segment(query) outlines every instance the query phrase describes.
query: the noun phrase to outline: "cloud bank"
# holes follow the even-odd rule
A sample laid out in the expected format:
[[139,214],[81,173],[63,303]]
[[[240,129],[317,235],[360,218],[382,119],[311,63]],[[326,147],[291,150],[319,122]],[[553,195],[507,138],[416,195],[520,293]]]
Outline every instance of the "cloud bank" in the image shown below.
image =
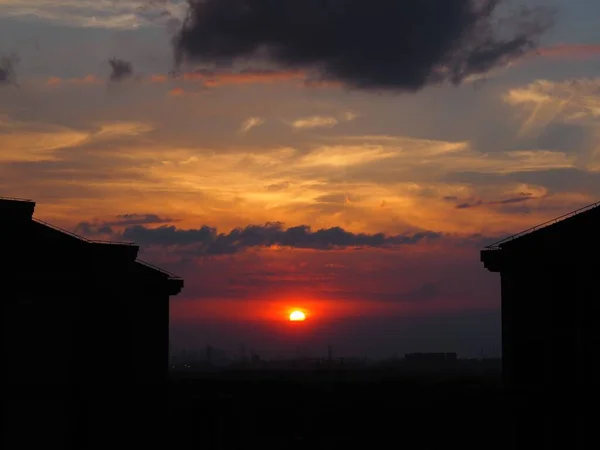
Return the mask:
[[523,10],[510,20],[502,23],[502,37],[495,28],[496,13],[503,0],[292,0],[190,0],[188,15],[180,31],[174,38],[176,64],[187,61],[228,65],[238,59],[261,58],[286,68],[311,70],[318,81],[340,82],[349,87],[364,89],[387,89],[401,91],[416,91],[428,85],[443,82],[459,84],[469,76],[484,73],[498,66],[502,66],[535,48],[539,36],[549,27],[551,14],[547,11]]
[[198,248],[198,253],[208,255],[232,254],[254,247],[260,247],[281,246],[306,249],[326,250],[343,248],[362,247],[382,248],[408,244],[415,244],[424,240],[441,238],[442,234],[429,231],[393,236],[388,236],[382,233],[373,234],[353,233],[338,227],[313,231],[309,226],[303,225],[285,229],[281,223],[268,223],[264,225],[250,225],[244,228],[235,229],[228,233],[218,233],[216,229],[208,226],[203,226],[197,229],[178,229],[173,226],[164,226],[152,229],[141,225],[137,225],[126,228],[122,234],[122,239],[135,242],[141,245],[163,245],[170,246],[193,245]]

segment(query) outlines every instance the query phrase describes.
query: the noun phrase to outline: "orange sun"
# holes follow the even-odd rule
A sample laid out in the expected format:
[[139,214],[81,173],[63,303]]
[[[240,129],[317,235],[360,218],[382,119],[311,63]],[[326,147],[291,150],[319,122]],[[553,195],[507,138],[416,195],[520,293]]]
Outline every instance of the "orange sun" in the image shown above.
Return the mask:
[[295,310],[290,313],[289,318],[290,321],[304,321],[306,318],[305,313],[299,310]]

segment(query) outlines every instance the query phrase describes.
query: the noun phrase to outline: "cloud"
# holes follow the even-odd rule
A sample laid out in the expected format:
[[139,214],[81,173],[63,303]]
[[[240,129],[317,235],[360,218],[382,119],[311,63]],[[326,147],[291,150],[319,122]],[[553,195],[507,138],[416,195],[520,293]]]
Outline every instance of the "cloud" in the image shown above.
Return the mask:
[[79,78],[68,78],[50,77],[46,82],[46,86],[56,87],[66,85],[98,85],[102,84],[102,80],[94,75],[90,74],[86,76]]
[[351,112],[345,112],[341,114],[339,119],[331,116],[313,116],[300,118],[292,122],[291,125],[296,130],[319,128],[331,128],[337,125],[342,121],[350,121],[355,120],[358,116],[358,114]]
[[540,198],[535,196],[531,193],[525,192],[526,193],[521,193],[517,196],[504,199],[501,200],[489,201],[478,200],[470,203],[466,202],[457,204],[456,207],[458,209],[466,209],[484,205],[505,205],[509,204],[522,203],[534,199]]
[[349,232],[339,227],[313,231],[309,226],[303,225],[285,229],[281,223],[268,223],[264,225],[251,225],[244,228],[237,228],[228,233],[218,233],[215,228],[204,226],[198,229],[178,229],[173,226],[165,226],[152,229],[139,225],[126,228],[122,235],[123,239],[130,240],[143,245],[163,245],[167,246],[194,245],[196,253],[207,255],[232,254],[254,247],[266,247],[277,246],[310,249],[325,250],[344,248],[364,247],[387,248],[401,245],[414,244],[426,240],[434,240],[440,238],[442,234],[429,231],[393,236],[387,236],[383,233],[371,234]]
[[22,161],[34,162],[54,160],[56,157],[54,153],[57,149],[71,148],[81,144],[89,138],[89,133],[61,126],[37,123],[30,123],[14,120],[7,116],[0,116],[0,159],[0,163]]
[[538,38],[550,25],[551,11],[524,10],[503,23],[503,38],[496,31],[494,25],[497,9],[505,0],[370,0],[289,0],[285,1],[245,0],[190,0],[188,16],[174,40],[176,62],[227,63],[242,59],[262,59],[288,69],[308,70],[316,81],[340,82],[350,87],[364,89],[388,89],[400,91],[416,91],[428,85],[448,81],[458,85],[470,75],[484,73],[528,52],[535,47]]
[[145,134],[154,130],[154,126],[141,122],[111,122],[98,125],[99,130],[90,135],[90,140],[96,142],[101,140],[105,140],[128,137],[136,137]]
[[281,182],[279,183],[274,183],[267,186],[266,189],[270,192],[276,192],[283,191],[289,188],[291,183],[287,182]]
[[113,82],[117,82],[125,80],[133,77],[133,67],[131,63],[127,61],[115,58],[109,59],[109,64],[111,68],[111,73],[109,79]]
[[176,2],[168,0],[141,0],[141,4],[136,11],[139,16],[151,23],[164,24],[169,32],[175,33],[182,23],[184,2]]
[[338,124],[338,120],[334,117],[311,116],[306,118],[298,119],[292,122],[292,127],[295,129],[308,129],[321,127],[325,127],[330,128]]
[[347,121],[352,121],[358,118],[358,114],[357,114],[353,112],[350,111],[343,113],[342,118]]
[[[279,82],[286,82],[296,80],[301,81],[305,81],[306,77],[305,73],[301,71],[262,69],[255,69],[247,68],[240,70],[217,70],[199,69],[192,71],[184,72],[175,70],[170,76],[175,79],[185,81],[193,81],[202,83],[204,87],[211,88],[227,85],[268,84]],[[156,82],[163,82],[169,78],[164,75],[156,75],[151,78]]]
[[573,58],[577,59],[597,57],[600,56],[600,44],[558,44],[553,46],[540,48],[532,54],[544,57],[567,58]]
[[[324,84],[308,82],[305,73],[297,71],[267,70],[256,69],[245,69],[241,70],[198,70],[185,72],[181,71],[175,71],[168,74],[162,74],[158,73],[146,75],[136,75],[136,79],[151,84],[180,83],[193,83],[205,89],[217,88],[225,86],[238,86],[258,84],[267,85],[277,83],[287,83],[296,81],[295,86],[308,88],[329,87]],[[57,86],[65,84],[101,84],[101,80],[96,75],[88,75],[83,78],[61,78],[54,76],[47,79],[46,84],[50,86]],[[342,115],[342,120],[352,120],[358,116],[351,112],[347,112]],[[130,64],[124,60],[123,65]],[[181,86],[175,89],[182,90]]]
[[0,0],[0,16],[18,20],[41,21],[86,28],[125,29],[134,29],[147,26],[166,26],[168,30],[175,32],[180,26],[185,14],[185,2],[177,0],[33,0]]
[[19,59],[17,55],[13,53],[9,54],[0,56],[0,86],[4,86],[9,85],[18,86],[15,68],[19,61]]
[[162,217],[156,214],[140,214],[135,213],[131,214],[122,214],[116,216],[116,220],[102,221],[86,221],[78,223],[75,227],[75,232],[80,233],[86,236],[104,235],[113,235],[115,232],[114,227],[121,227],[151,224],[162,224],[175,222],[177,220],[166,217]]
[[170,90],[169,91],[169,95],[174,96],[180,96],[184,94],[185,92],[186,91],[182,88],[181,88],[177,87],[179,88],[174,88]]
[[261,125],[264,124],[265,120],[259,117],[249,117],[249,118],[243,121],[240,127],[240,132],[245,133],[246,133],[252,129]]
[[65,153],[59,154],[58,151],[77,148],[108,141],[127,138],[131,139],[149,132],[155,129],[150,125],[139,122],[124,122],[98,123],[91,129],[75,129],[53,124],[30,122],[25,122],[14,120],[7,116],[0,116],[0,162],[32,162],[53,161],[69,159],[71,157]]
[[517,108],[522,117],[522,122],[519,132],[519,138],[536,138],[539,143],[547,148],[561,147],[575,155],[575,161],[578,167],[594,171],[600,160],[600,129],[599,125],[600,111],[600,78],[582,78],[555,82],[547,80],[539,80],[522,87],[511,89],[504,97],[505,102]]
[[526,86],[512,89],[503,98],[509,104],[521,108],[526,113],[526,118],[520,130],[520,135],[536,134],[553,122],[559,120],[563,122],[579,123],[597,126],[597,121],[600,116],[600,78],[590,79],[572,79],[561,82],[555,82],[547,80],[538,80]]
[[322,146],[315,149],[301,158],[297,164],[301,166],[319,166],[344,167],[364,164],[379,160],[392,158],[398,155],[397,149],[391,148],[385,148],[384,146],[366,145],[338,145],[336,146]]

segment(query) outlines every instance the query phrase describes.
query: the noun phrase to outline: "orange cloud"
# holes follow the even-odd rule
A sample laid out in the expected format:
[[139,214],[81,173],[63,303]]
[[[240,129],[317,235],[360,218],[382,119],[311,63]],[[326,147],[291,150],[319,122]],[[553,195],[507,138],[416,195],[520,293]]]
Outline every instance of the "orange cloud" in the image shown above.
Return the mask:
[[99,78],[94,75],[90,74],[82,78],[71,78],[65,79],[57,77],[52,77],[47,80],[46,83],[49,86],[58,86],[64,84],[75,84],[79,85],[100,84],[102,82]]
[[48,79],[46,84],[52,86],[61,84],[62,80],[60,78],[56,77],[52,77]]
[[173,96],[177,96],[181,95],[185,93],[184,89],[180,88],[174,88],[169,91],[169,95]]
[[225,85],[256,84],[260,84],[282,82],[298,79],[304,79],[306,74],[296,71],[243,71],[238,73],[201,73],[187,73],[183,75],[183,80],[196,80],[203,81],[204,85],[208,87],[213,87]]
[[[329,87],[333,84],[309,81],[306,73],[299,71],[254,70],[249,69],[238,72],[225,72],[202,70],[191,72],[185,72],[172,79],[177,80],[181,80],[185,82],[198,82],[207,87],[217,87],[227,85],[264,84],[286,82],[295,80],[300,81],[303,85],[311,87]],[[172,77],[162,74],[154,74],[149,77],[150,83],[165,83]]]
[[[237,72],[226,72],[203,70],[192,72],[186,72],[174,77],[167,74],[153,74],[141,79],[152,84],[164,84],[170,81],[196,82],[207,88],[218,87],[228,85],[269,84],[296,81],[300,87],[319,88],[338,88],[343,86],[338,82],[311,80],[305,72],[298,71],[254,70],[248,69]],[[92,84],[101,84],[102,80],[96,76],[91,74],[81,78],[69,78],[51,77],[45,82],[49,86],[57,86],[65,84],[87,85]],[[181,89],[176,88],[169,92],[175,95],[183,93]]]
[[159,74],[155,74],[150,77],[150,81],[154,83],[164,83],[168,81],[168,77],[167,75]]
[[546,57],[569,58],[590,58],[600,56],[600,44],[560,44],[555,46],[538,49],[535,53],[535,55]]

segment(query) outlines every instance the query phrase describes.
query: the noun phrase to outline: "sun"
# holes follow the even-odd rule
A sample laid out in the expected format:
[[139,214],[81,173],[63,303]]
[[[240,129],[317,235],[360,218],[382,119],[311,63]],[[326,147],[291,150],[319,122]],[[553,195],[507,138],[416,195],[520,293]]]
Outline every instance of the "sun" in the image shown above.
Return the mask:
[[290,313],[289,318],[290,321],[304,321],[306,318],[305,313],[299,310],[295,310]]

